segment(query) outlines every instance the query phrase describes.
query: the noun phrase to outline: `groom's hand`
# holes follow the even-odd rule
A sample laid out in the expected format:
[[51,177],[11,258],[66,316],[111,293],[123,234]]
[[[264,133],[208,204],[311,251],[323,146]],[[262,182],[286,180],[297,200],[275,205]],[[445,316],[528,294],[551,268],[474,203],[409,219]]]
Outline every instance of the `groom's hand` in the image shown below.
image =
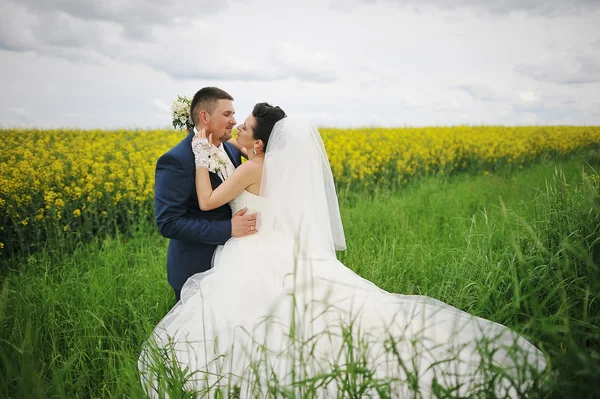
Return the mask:
[[245,215],[247,208],[244,208],[236,213],[233,217],[231,222],[232,228],[232,237],[241,237],[254,234],[256,233],[256,214]]

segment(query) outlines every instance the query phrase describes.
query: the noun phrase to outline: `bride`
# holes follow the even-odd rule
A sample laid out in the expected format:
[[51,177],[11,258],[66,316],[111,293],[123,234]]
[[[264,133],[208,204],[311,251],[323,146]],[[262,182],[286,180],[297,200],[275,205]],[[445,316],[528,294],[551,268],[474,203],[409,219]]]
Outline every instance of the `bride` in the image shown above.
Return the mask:
[[257,233],[244,238],[232,238],[214,254],[212,270],[192,276],[183,287],[180,300],[156,327],[140,355],[139,368],[144,388],[150,397],[218,397],[346,397],[350,391],[365,397],[414,397],[491,395],[520,397],[547,366],[542,353],[526,340],[502,325],[474,316],[429,297],[388,293],[356,274],[337,260],[335,250],[345,250],[345,239],[332,175],[324,145],[316,128],[302,120],[289,117],[278,107],[259,102],[238,130],[237,143],[246,149],[249,159],[215,190],[210,186],[209,169],[217,167],[210,158],[212,140],[201,130],[192,142],[196,163],[196,186],[201,210],[210,210],[229,202],[233,213],[245,207],[258,214]]

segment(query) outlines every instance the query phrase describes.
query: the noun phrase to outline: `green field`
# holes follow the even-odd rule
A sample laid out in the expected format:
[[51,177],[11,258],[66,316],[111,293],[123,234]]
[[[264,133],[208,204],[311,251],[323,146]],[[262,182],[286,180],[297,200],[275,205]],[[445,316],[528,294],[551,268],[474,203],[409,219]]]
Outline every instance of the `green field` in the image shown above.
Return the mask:
[[[539,396],[584,398],[599,395],[596,385],[600,379],[600,182],[600,153],[592,151],[557,161],[546,161],[522,170],[502,170],[486,175],[463,174],[424,178],[398,191],[384,190],[339,193],[348,249],[338,255],[342,262],[389,292],[429,295],[471,313],[510,326],[524,335],[546,354],[554,377],[536,392]],[[166,280],[165,261],[167,240],[159,236],[154,226],[143,223],[126,236],[99,237],[68,252],[52,246],[25,259],[12,260],[0,286],[0,398],[131,398],[144,397],[137,372],[139,350],[154,326],[174,304],[174,296]]]

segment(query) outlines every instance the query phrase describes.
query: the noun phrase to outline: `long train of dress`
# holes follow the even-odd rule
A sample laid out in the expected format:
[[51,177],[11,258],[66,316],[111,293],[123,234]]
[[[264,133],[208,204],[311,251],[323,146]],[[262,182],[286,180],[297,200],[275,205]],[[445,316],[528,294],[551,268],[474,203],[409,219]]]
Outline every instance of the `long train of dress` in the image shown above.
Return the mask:
[[[318,387],[311,396],[336,398],[342,391],[338,377],[347,371],[379,383],[365,389],[364,396],[375,395],[386,389],[390,397],[430,397],[443,388],[458,396],[474,395],[480,390],[493,389],[498,396],[516,397],[545,366],[544,356],[532,344],[506,327],[494,322],[473,316],[433,298],[389,293],[357,275],[331,255],[304,250],[301,240],[262,231],[254,236],[230,240],[216,252],[212,270],[191,277],[182,289],[182,299],[159,323],[140,357],[139,368],[146,391],[152,397],[170,396],[164,392],[169,383],[162,361],[181,373],[184,388],[201,396],[215,391],[236,392],[241,397],[266,397],[274,385],[292,392],[302,392],[302,383]],[[245,191],[231,203],[234,211],[243,207],[260,210],[261,198]]]

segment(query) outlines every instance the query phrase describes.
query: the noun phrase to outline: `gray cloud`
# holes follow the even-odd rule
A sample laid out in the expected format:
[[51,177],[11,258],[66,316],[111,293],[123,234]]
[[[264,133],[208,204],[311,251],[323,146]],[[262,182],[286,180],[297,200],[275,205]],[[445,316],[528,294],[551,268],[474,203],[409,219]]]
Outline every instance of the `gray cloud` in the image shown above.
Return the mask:
[[34,31],[37,40],[47,45],[71,48],[89,46],[95,47],[101,43],[101,36],[90,34],[89,25],[86,21],[74,18],[71,15],[59,12],[48,13],[43,19],[43,22],[38,25]]
[[[123,32],[128,39],[145,40],[152,37],[152,27],[157,26],[172,26],[178,24],[184,24],[194,18],[218,13],[228,6],[228,0],[180,0],[173,2],[158,0],[133,0],[123,1],[117,0],[107,1],[85,0],[20,0],[19,3],[27,8],[31,14],[42,16],[57,13],[63,13],[85,21],[106,22],[115,23],[123,27]],[[103,32],[95,32],[101,35]]]
[[559,84],[577,84],[596,83],[600,82],[600,58],[595,54],[571,50],[557,55],[552,56],[536,62],[518,65],[514,70],[523,75],[538,81]]
[[74,61],[97,59],[99,55],[107,51],[108,45],[111,41],[116,42],[123,28],[114,23],[94,21],[86,21],[59,10],[50,12],[42,10],[31,11],[23,4],[17,4],[7,0],[0,0],[4,12],[0,18],[0,48],[17,52],[33,51],[42,54],[54,56]]
[[270,58],[274,66],[280,70],[280,74],[285,70],[289,76],[309,81],[320,83],[326,83],[334,81],[337,77],[337,71],[339,67],[339,62],[331,55],[323,52],[305,48],[287,43],[279,43],[275,44],[271,51]]
[[[390,6],[391,2],[355,7],[364,0],[349,0],[345,13],[334,5],[317,0],[274,7],[276,0],[261,0],[213,9],[210,2],[182,2],[170,6],[147,1],[145,11],[140,0],[109,0],[105,3],[62,1],[0,0],[0,52],[5,100],[0,109],[0,124],[22,124],[26,117],[8,109],[35,110],[35,123],[41,126],[123,127],[135,123],[147,126],[167,126],[170,118],[166,108],[178,94],[190,95],[200,87],[214,84],[234,94],[237,110],[243,115],[258,99],[278,103],[291,113],[302,113],[325,124],[341,126],[392,125],[553,123],[598,124],[597,84],[571,84],[575,82],[596,81],[600,40],[596,26],[600,11],[593,11],[589,3],[579,3],[555,18],[529,17],[543,7],[542,2],[492,5],[458,0],[448,6],[429,0],[421,7],[413,0],[405,7]],[[575,18],[578,9],[590,11]],[[549,7],[563,7],[550,0]],[[524,8],[532,11],[509,13]],[[414,12],[418,6],[426,12]]]
[[[177,80],[199,79],[204,80],[246,81],[258,81],[262,82],[293,78],[303,81],[320,83],[333,82],[337,77],[338,62],[329,54],[282,42],[273,42],[261,48],[245,47],[242,52],[233,58],[227,46],[213,46],[208,52],[203,49],[197,50],[181,44],[193,32],[185,31],[175,36],[167,36],[151,45],[138,46],[128,54],[128,58],[167,74]],[[222,42],[234,41],[232,33],[222,33]],[[200,35],[208,35],[212,27],[198,28]]]
[[221,80],[230,81],[232,80],[269,81],[281,79],[288,75],[278,73],[274,70],[262,69],[256,68],[251,65],[234,65],[226,60],[213,60],[209,63],[198,61],[194,58],[177,62],[167,58],[161,58],[159,59],[149,59],[143,63],[150,66],[154,69],[165,73],[175,79],[180,80],[196,79],[201,80]]
[[465,84],[458,85],[452,88],[465,92],[470,95],[473,99],[485,102],[491,102],[501,100],[505,98],[498,90],[486,84],[480,83],[467,83]]
[[514,12],[524,12],[530,15],[541,16],[561,17],[567,15],[580,15],[585,12],[592,10],[600,10],[600,3],[596,0],[572,0],[568,1],[560,0],[509,0],[499,1],[477,0],[360,0],[368,4],[381,3],[379,2],[412,8],[418,12],[423,12],[423,8],[429,7],[433,7],[443,11],[453,11],[465,9],[470,9],[478,14],[491,15],[504,15]]
[[572,95],[560,95],[543,92],[539,94],[539,98],[533,101],[517,101],[513,104],[512,108],[514,112],[523,114],[534,114],[541,118],[550,122],[562,120],[569,116],[574,116],[582,113],[586,106],[585,102]]
[[30,125],[32,121],[31,112],[23,108],[16,108],[10,107],[4,110],[8,111],[5,114],[9,115],[8,119],[13,121],[20,125],[26,126]]
[[156,109],[163,113],[170,114],[171,112],[171,110],[169,106],[163,102],[157,99],[154,99],[152,102]]
[[[327,54],[283,43],[271,43],[265,48],[255,51],[251,48],[244,48],[245,55],[236,60],[232,59],[232,43],[240,42],[235,33],[221,28],[219,20],[213,21],[213,25],[202,20],[192,20],[196,10],[203,10],[205,17],[225,7],[226,3],[213,0],[179,2],[174,6],[164,2],[155,0],[148,2],[140,1],[97,3],[92,1],[58,0],[43,2],[28,0],[18,3],[13,0],[0,0],[6,11],[0,18],[0,49],[21,52],[31,51],[44,55],[66,59],[72,62],[106,63],[111,60],[145,65],[179,80],[199,79],[203,80],[268,81],[291,78],[315,82],[333,82],[337,77],[337,61]],[[211,38],[211,45],[201,49],[194,47],[193,37]],[[260,59],[248,57],[254,52],[261,52]]]
[[0,0],[0,6],[3,12],[0,18],[0,48],[12,51],[36,51],[40,53],[60,56],[61,52],[51,47],[66,48],[87,48],[92,51],[115,54],[117,44],[124,41],[132,45],[136,42],[150,42],[154,40],[155,28],[160,27],[171,27],[184,26],[199,16],[214,15],[227,7],[228,2],[219,0],[181,0],[173,3],[156,0],[102,1],[90,0]]
[[98,119],[99,117],[98,115],[91,113],[82,113],[64,112],[66,113],[61,113],[58,115],[62,118],[77,119],[85,120],[94,119]]
[[35,15],[28,13],[25,8],[9,1],[4,0],[0,0],[0,5],[2,12],[0,15],[0,48],[11,51],[27,51],[35,48],[37,41],[34,34],[34,30],[38,23],[38,19]]
[[21,117],[28,117],[32,114],[26,110],[22,108],[9,108],[8,110],[15,115]]

